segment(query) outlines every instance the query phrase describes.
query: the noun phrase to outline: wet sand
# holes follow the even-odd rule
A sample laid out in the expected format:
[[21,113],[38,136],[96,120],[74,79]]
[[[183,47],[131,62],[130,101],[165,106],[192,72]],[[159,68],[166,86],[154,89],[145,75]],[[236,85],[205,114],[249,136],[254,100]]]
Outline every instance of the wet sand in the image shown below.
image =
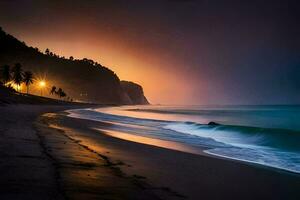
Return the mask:
[[165,196],[168,199],[174,199],[168,194],[160,194],[162,190],[152,187],[140,177],[134,176],[128,176],[118,168],[122,163],[114,163],[109,158],[98,153],[88,146],[83,145],[77,140],[72,138],[62,130],[48,127],[57,119],[55,114],[44,114],[46,113],[57,112],[74,108],[87,107],[87,105],[20,105],[12,105],[0,106],[0,200],[7,200],[21,199],[23,200],[72,199],[160,199]]
[[40,140],[34,128],[33,123],[38,116],[46,112],[55,112],[70,108],[81,107],[79,106],[63,106],[53,105],[49,106],[33,105],[11,105],[7,106],[0,106],[0,199],[61,199],[62,197],[56,181],[56,173],[54,169],[53,164],[49,158],[41,147]]
[[[58,114],[44,115],[39,119],[45,121],[39,124],[46,124],[51,127],[52,131],[56,130],[87,150],[92,152],[106,162],[106,165],[117,171],[121,177],[137,184],[138,188],[147,193],[141,196],[133,195],[138,199],[146,199],[147,194],[151,199],[159,198],[164,199],[300,199],[300,175],[258,165],[225,159],[207,155],[199,155],[172,150],[151,145],[143,144],[114,137],[100,130],[112,125],[111,124],[79,119],[69,118],[62,113]],[[113,187],[114,183],[107,182],[104,187]],[[135,190],[125,190],[125,193],[130,193]],[[82,175],[80,179],[87,179],[86,175]],[[138,191],[138,195],[143,194]],[[102,181],[100,179],[95,182]]]
[[75,107],[73,106],[51,106],[17,105],[0,107],[0,199],[150,199],[300,199],[300,176],[296,174],[261,166],[209,156],[192,154],[139,143],[117,138],[95,129],[102,129],[112,124],[102,123],[66,117],[65,113],[52,113]]

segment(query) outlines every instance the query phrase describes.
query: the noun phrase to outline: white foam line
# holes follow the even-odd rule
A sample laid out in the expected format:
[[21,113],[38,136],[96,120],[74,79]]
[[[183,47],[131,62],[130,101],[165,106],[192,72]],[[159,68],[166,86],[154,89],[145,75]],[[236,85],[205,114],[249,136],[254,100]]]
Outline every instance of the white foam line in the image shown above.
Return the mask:
[[228,159],[241,161],[249,163],[257,164],[263,166],[271,167],[277,169],[283,170],[294,173],[300,174],[300,171],[288,169],[289,168],[280,167],[273,165],[263,163],[259,162],[246,160],[244,159],[240,159],[232,157],[222,155],[210,152],[208,151],[210,150],[205,150],[202,152],[219,157],[226,158]]

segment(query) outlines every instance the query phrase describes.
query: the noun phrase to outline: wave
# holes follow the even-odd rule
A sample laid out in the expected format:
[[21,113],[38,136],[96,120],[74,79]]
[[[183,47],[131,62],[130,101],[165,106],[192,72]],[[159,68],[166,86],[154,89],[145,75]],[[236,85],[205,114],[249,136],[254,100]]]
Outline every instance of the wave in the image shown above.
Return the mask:
[[300,173],[300,147],[299,143],[300,139],[300,133],[296,131],[281,129],[275,129],[243,126],[223,125],[212,126],[210,125],[205,125],[192,122],[186,122],[182,123],[170,123],[163,128],[185,134],[197,136],[201,138],[209,138],[225,144],[223,147],[219,147],[211,145],[209,149],[205,151],[206,153],[227,158],[254,163],[286,170],[293,172]]
[[165,126],[164,128],[187,134],[188,134],[215,139],[217,141],[227,143],[232,145],[241,146],[249,145],[258,146],[262,146],[275,148],[279,148],[293,151],[296,150],[300,151],[300,147],[299,143],[300,139],[300,132],[292,130],[285,129],[267,128],[253,127],[247,126],[225,125],[219,125],[215,126],[202,124],[191,122],[184,122],[182,123],[171,123]]
[[154,108],[133,108],[125,109],[126,111],[143,112],[155,113],[164,114],[174,114],[195,115],[209,115],[230,114],[239,114],[239,115],[244,113],[248,115],[249,114],[263,114],[267,112],[283,112],[288,113],[293,112],[296,110],[300,111],[300,105],[279,105],[277,106],[211,106],[213,107],[205,106],[201,106],[197,108],[192,107],[188,107],[188,109],[185,109],[181,107],[177,108],[168,107],[158,108],[160,109]]
[[118,122],[122,121],[123,122],[134,123],[141,122],[139,123],[148,122],[156,122],[167,123],[170,121],[164,120],[150,119],[146,119],[134,117],[124,116],[99,112],[97,110],[93,109],[71,109],[73,110],[68,110],[69,114],[70,117],[74,117],[79,118],[88,119],[96,121],[113,121]]
[[296,105],[289,106],[220,106],[210,107],[204,106],[174,107],[154,107],[146,108],[148,107],[126,109],[129,111],[139,113],[151,113],[161,118],[170,117],[179,119],[182,121],[191,121],[199,123],[207,123],[211,121],[214,121],[221,124],[229,124],[243,126],[249,126],[267,128],[287,129],[300,131],[300,106]]
[[179,120],[182,118],[173,118],[180,121],[168,120],[162,120],[141,118],[108,113],[93,109],[79,109],[69,111],[71,117],[86,119],[97,121],[110,122],[114,126],[109,126],[110,129],[132,134],[183,143],[198,148],[207,148],[206,153],[223,157],[260,164],[290,171],[300,173],[300,131],[281,128],[271,128],[237,125],[211,125],[194,122],[183,122]]

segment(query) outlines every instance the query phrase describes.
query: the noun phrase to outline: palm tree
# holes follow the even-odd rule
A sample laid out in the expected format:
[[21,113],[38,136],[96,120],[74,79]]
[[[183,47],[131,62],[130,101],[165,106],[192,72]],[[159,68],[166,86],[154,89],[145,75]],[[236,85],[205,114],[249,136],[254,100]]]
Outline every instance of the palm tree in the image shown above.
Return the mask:
[[60,87],[56,93],[59,97],[59,98],[63,98],[67,96],[67,95]]
[[56,93],[60,99],[62,96],[62,92],[64,91],[60,88],[59,88]]
[[67,96],[65,92],[63,91],[62,90],[61,97],[63,98]]
[[32,73],[33,72],[28,71],[25,71],[23,77],[24,75],[23,80],[24,81],[27,88],[27,95],[29,92],[29,85],[33,83],[34,81],[34,77]]
[[3,85],[7,84],[11,79],[12,78],[11,75],[10,70],[10,66],[8,65],[4,65],[1,70],[1,76],[3,81]]
[[56,93],[56,86],[52,86],[51,90],[50,91],[51,96],[52,95]]
[[17,89],[19,93],[20,91],[20,86],[23,80],[23,76],[22,67],[20,63],[19,63],[15,64],[15,65],[12,70],[12,79],[17,86]]

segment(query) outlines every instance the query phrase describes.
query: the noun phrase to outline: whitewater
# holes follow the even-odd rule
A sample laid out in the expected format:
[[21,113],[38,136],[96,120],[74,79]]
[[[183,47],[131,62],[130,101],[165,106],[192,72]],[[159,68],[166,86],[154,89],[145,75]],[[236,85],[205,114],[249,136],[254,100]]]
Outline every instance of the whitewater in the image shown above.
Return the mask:
[[[140,136],[181,143],[195,148],[204,149],[205,153],[213,155],[267,166],[285,170],[296,173],[300,173],[300,105],[272,106],[151,106],[131,106],[109,107],[69,110],[69,116],[72,117],[112,123],[107,129]],[[218,125],[208,125],[209,122],[214,122]]]

